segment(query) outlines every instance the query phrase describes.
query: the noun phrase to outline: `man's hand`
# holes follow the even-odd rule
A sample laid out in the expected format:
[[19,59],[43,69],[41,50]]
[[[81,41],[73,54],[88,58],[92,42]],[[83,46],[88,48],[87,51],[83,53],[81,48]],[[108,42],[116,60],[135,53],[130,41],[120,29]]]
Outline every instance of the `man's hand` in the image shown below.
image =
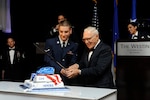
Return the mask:
[[55,28],[57,31],[59,27],[59,24],[57,24]]
[[62,68],[60,72],[63,76],[66,76],[66,69],[64,69]]
[[78,69],[79,67],[79,65],[78,64],[74,64],[70,66],[66,69],[69,70],[74,69]]
[[80,71],[78,68],[79,68],[79,65],[78,64],[74,64],[65,69],[61,69],[60,73],[64,76],[68,77],[69,78],[73,78],[79,75]]
[[79,75],[80,71],[78,68],[79,67],[71,67],[73,68],[68,68],[66,71],[66,76],[69,78],[74,78]]

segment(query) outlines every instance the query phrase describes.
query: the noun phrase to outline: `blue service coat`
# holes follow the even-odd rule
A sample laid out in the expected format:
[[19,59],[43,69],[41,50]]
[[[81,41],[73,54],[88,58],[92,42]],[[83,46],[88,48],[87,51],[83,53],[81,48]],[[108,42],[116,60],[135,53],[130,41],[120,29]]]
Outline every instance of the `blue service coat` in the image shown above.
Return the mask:
[[70,40],[68,42],[65,48],[62,48],[61,45],[60,41],[58,37],[54,37],[56,38],[47,39],[45,45],[45,50],[47,50],[47,53],[53,57],[55,59],[51,59],[51,57],[47,55],[45,55],[44,60],[46,63],[47,64],[55,68],[55,73],[60,73],[61,67],[62,66],[58,66],[60,65],[56,63],[55,60],[57,61],[65,67],[66,67],[66,68],[75,63],[76,63],[77,60],[78,44],[73,42]]

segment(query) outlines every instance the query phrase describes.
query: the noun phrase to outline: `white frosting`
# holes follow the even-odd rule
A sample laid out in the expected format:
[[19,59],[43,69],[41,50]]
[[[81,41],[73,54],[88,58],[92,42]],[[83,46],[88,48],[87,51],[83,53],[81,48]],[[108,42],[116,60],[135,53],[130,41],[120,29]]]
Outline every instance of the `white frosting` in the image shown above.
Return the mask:
[[64,84],[59,74],[55,74],[51,75],[33,75],[35,76],[30,79],[24,81],[24,86],[28,87],[28,89],[32,89],[30,90],[35,89],[39,89],[54,88],[60,88],[64,87]]

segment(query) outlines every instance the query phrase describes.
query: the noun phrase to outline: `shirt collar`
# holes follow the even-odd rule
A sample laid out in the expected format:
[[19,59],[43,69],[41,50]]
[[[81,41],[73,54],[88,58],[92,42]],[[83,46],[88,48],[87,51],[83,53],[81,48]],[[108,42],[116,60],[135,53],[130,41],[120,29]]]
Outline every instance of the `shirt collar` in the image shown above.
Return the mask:
[[69,39],[66,40],[66,41],[62,41],[59,35],[58,37],[60,41],[61,47],[63,44],[63,42],[65,42],[65,47],[66,47]]
[[100,38],[94,47],[94,50],[100,42]]
[[138,30],[135,34],[132,35],[137,36],[138,36]]
[[11,48],[11,47],[8,48],[14,50],[15,49],[15,45],[14,47]]

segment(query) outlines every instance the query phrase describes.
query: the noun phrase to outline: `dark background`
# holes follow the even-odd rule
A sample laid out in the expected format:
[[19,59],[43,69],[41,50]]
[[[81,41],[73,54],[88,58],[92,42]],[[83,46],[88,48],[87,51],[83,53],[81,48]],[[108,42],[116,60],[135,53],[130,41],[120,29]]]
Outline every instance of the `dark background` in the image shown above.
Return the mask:
[[[47,34],[48,34],[50,29],[57,21],[57,15],[60,13],[64,13],[68,19],[75,27],[75,31],[80,40],[81,39],[81,35],[83,31],[83,30],[86,26],[91,25],[93,13],[93,9],[94,3],[92,0],[16,0],[11,0],[11,8],[10,6],[11,13],[12,33],[16,39],[17,44],[18,44],[26,50],[31,57],[29,58],[33,59],[36,64],[41,61],[37,60],[35,49],[36,49],[33,44],[35,42],[45,42]],[[112,45],[113,25],[113,12],[114,8],[113,1],[115,0],[97,0],[98,13],[100,28],[101,39],[106,43],[111,46]],[[131,15],[131,6],[132,0],[118,0],[118,6],[119,34],[120,39],[126,39],[128,36],[127,27],[127,23],[129,22]],[[146,30],[150,31],[149,30],[149,26],[144,23],[149,23],[150,18],[150,14],[149,12],[150,6],[148,0],[137,0],[137,18],[140,22],[141,29],[145,29],[147,26]],[[0,37],[1,45],[5,44],[5,35],[1,34],[3,35]],[[38,65],[34,65],[32,66],[36,66]]]
[[[91,25],[91,18],[92,20],[94,2],[91,0],[39,0],[22,0],[18,1],[14,0],[11,0],[11,10],[12,28],[12,32],[21,43],[26,43],[23,41],[30,42],[28,43],[35,41],[45,41],[47,35],[50,29],[57,21],[57,15],[60,13],[64,13],[71,22],[75,27],[76,31],[76,34],[80,37],[84,28],[89,25]],[[98,11],[100,28],[100,33],[103,40],[105,42],[111,45],[112,40],[113,14],[113,0],[97,0],[98,4]],[[132,0],[118,0],[118,6],[119,30],[120,38],[125,38],[128,36],[127,29],[127,22],[129,22],[131,15],[131,4]],[[149,4],[147,0],[137,0],[137,16],[138,20],[142,20],[144,19],[149,20],[150,18],[150,13],[148,12],[149,8]]]

